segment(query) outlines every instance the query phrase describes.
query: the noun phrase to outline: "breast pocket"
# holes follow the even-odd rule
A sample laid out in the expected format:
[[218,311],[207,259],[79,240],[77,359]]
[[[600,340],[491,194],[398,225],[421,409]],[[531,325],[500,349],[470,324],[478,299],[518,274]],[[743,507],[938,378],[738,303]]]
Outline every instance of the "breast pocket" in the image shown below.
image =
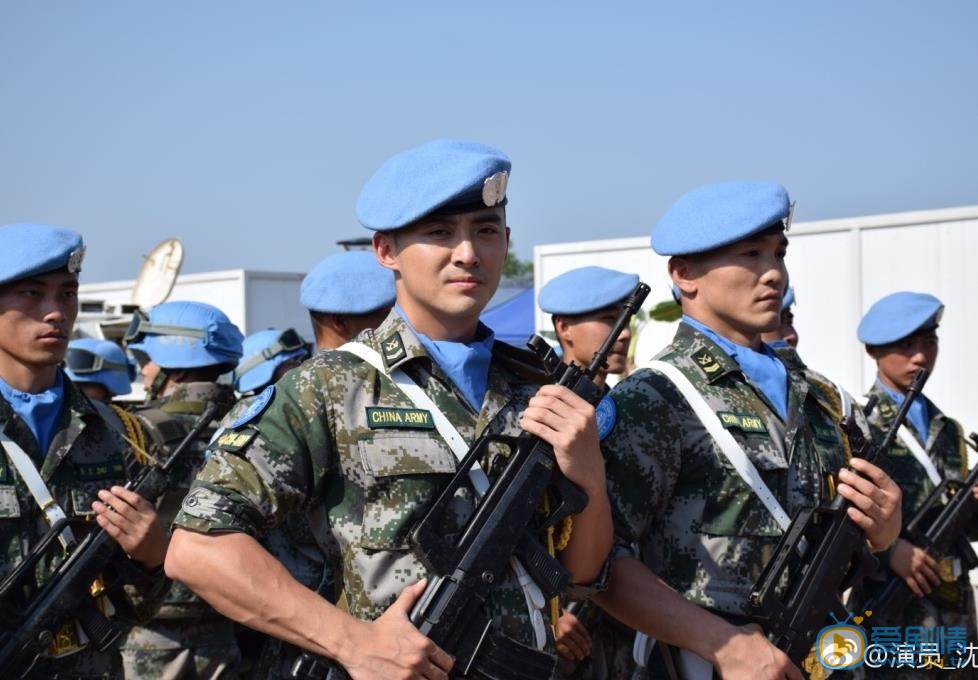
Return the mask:
[[[722,477],[718,486],[720,492],[708,494],[704,507],[701,529],[702,533],[714,536],[779,537],[782,530],[770,512],[754,491],[740,476],[725,455],[719,454],[719,473]],[[787,475],[787,463],[779,458],[766,455],[759,455],[750,459],[768,488],[776,496]]]
[[456,468],[456,458],[443,441],[429,434],[412,432],[377,432],[372,439],[358,441],[358,448],[362,464],[367,474],[363,513],[361,547],[374,550],[404,550],[410,547],[408,538],[412,526],[421,518],[428,506]]

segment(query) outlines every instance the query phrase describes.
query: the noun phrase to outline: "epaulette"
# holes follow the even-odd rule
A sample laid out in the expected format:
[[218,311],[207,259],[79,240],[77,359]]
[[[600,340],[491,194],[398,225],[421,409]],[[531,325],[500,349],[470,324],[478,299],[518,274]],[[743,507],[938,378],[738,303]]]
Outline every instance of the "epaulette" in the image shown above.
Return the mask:
[[494,359],[518,377],[530,383],[542,385],[554,383],[553,376],[547,371],[539,357],[530,350],[522,349],[500,341],[495,341],[492,347],[492,354]]

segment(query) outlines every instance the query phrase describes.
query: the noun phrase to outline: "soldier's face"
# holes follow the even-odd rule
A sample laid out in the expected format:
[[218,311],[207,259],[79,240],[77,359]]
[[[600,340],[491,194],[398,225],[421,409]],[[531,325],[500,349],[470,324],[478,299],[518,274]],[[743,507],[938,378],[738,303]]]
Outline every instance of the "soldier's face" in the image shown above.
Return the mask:
[[[591,313],[569,317],[558,317],[556,327],[564,352],[564,360],[568,362],[573,361],[580,366],[588,365],[596,352],[607,337],[621,312],[621,305],[613,305]],[[625,371],[628,346],[630,341],[630,331],[627,326],[621,333],[608,358],[608,367],[605,373],[620,374]]]
[[374,242],[379,261],[395,272],[397,299],[411,322],[418,330],[435,339],[459,339],[451,337],[458,328],[473,328],[479,315],[497,289],[508,250],[509,231],[505,224],[505,208],[496,207],[452,215],[430,216],[393,234],[378,234]]
[[76,273],[55,272],[18,281],[0,287],[0,369],[11,362],[37,368],[55,366],[63,360],[78,311],[78,282]]
[[908,389],[917,370],[923,367],[933,372],[938,354],[938,338],[935,330],[932,330],[912,335],[891,344],[866,348],[868,352],[877,362],[879,376],[883,382],[893,389],[904,392]]
[[[787,276],[784,260],[788,241],[781,231],[768,231],[718,249],[690,257],[673,259],[681,265],[677,267],[672,264],[674,281],[693,295],[684,298],[684,311],[734,342],[750,346],[758,343],[761,333],[774,330],[779,326],[781,318],[781,303]],[[682,280],[676,278],[678,272]]]

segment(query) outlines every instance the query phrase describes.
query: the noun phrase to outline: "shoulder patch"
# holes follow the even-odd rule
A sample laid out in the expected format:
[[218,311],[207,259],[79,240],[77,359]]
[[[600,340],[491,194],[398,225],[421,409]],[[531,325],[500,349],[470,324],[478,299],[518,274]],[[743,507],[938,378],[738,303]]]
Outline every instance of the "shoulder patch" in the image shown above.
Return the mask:
[[241,431],[225,430],[217,439],[216,444],[219,449],[232,453],[238,453],[249,445],[258,433],[257,429],[250,427]]
[[693,354],[692,357],[698,367],[708,376],[713,376],[722,370],[722,365],[707,348],[702,348]]
[[263,412],[274,397],[275,389],[274,385],[268,385],[262,392],[255,396],[248,406],[246,410],[242,413],[229,425],[229,429],[235,430],[247,424]]
[[399,333],[395,332],[381,341],[381,347],[384,360],[388,367],[406,356],[406,351]]
[[606,395],[601,400],[596,408],[595,413],[597,424],[599,440],[603,440],[609,435],[616,425],[618,415],[616,402],[610,396]]

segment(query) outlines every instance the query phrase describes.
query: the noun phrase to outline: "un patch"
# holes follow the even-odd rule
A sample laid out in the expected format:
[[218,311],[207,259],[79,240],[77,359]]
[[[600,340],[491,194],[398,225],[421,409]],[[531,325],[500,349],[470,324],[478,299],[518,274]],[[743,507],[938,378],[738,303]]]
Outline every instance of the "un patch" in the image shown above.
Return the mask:
[[230,425],[230,429],[237,429],[245,425],[261,414],[267,407],[274,395],[275,390],[274,385],[269,385],[259,394],[255,396],[249,404],[246,410],[235,419]]
[[606,395],[600,401],[595,410],[599,440],[602,440],[608,436],[614,428],[616,424],[618,415],[616,402],[610,397]]

